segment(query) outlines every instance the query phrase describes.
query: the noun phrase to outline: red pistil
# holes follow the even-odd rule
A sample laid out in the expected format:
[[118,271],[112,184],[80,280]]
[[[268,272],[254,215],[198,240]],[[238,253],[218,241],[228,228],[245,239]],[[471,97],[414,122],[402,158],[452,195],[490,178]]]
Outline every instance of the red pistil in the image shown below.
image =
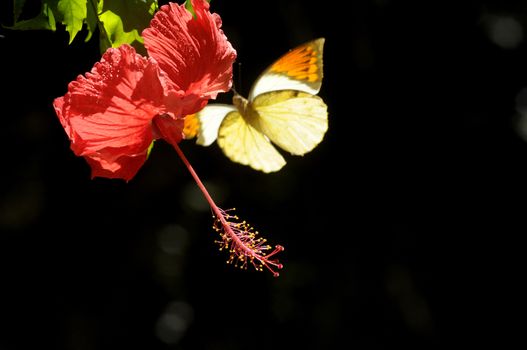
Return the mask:
[[259,233],[252,228],[249,224],[244,221],[240,221],[238,216],[229,214],[233,209],[225,211],[217,206],[185,156],[177,144],[173,142],[173,146],[191,174],[210,206],[213,213],[214,221],[213,229],[220,234],[221,240],[215,242],[220,245],[220,250],[228,249],[230,254],[227,263],[232,264],[245,270],[249,263],[258,271],[263,271],[264,266],[273,273],[273,277],[278,277],[279,273],[275,269],[282,269],[283,265],[276,259],[270,259],[276,254],[284,250],[283,246],[277,244],[272,252],[266,253],[273,248],[266,243],[266,239],[259,237]]

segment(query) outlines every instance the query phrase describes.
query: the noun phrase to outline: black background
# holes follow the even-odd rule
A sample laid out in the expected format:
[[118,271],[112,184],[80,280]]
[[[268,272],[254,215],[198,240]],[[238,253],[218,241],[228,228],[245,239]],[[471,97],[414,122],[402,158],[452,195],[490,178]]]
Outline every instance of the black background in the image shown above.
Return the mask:
[[[62,27],[56,32],[15,32],[0,28],[1,81],[0,286],[0,349],[52,348],[57,349],[265,349],[276,347],[319,349],[338,348],[440,348],[510,343],[522,328],[513,316],[521,316],[515,297],[525,273],[520,270],[527,198],[527,146],[518,133],[517,95],[527,84],[527,40],[507,49],[491,40],[497,18],[512,18],[527,26],[527,5],[523,2],[453,1],[447,2],[376,0],[317,3],[299,0],[262,2],[214,0],[211,8],[223,17],[224,30],[238,52],[235,83],[245,95],[258,74],[276,58],[298,44],[319,37],[326,37],[324,81],[320,96],[328,103],[330,128],[322,144],[304,157],[285,156],[288,163],[281,172],[265,175],[229,161],[215,145],[205,149],[185,141],[182,148],[222,208],[234,207],[270,241],[287,247],[280,257],[285,267],[277,280],[268,272],[241,271],[225,264],[225,252],[218,252],[210,214],[182,162],[168,145],[158,142],[149,160],[132,181],[92,179],[85,160],[75,157],[51,106],[53,99],[66,93],[67,83],[88,70],[100,58],[96,40],[86,43],[79,36],[70,47]],[[2,1],[1,18],[3,25],[11,24],[10,5]]]

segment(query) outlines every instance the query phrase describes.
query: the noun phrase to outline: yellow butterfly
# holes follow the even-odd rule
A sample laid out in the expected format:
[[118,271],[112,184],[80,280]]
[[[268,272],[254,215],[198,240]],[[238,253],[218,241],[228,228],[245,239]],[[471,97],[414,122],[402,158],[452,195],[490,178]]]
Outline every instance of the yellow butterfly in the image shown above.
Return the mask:
[[287,163],[273,144],[294,155],[303,155],[313,149],[321,142],[328,127],[327,106],[320,97],[314,95],[320,91],[323,74],[323,62],[322,58],[324,39],[320,38],[296,47],[280,58],[264,71],[252,86],[248,99],[246,99],[235,92],[232,105],[218,104],[210,104],[195,115],[199,123],[197,143],[206,147],[216,141],[227,157],[234,161],[267,173],[279,170]]

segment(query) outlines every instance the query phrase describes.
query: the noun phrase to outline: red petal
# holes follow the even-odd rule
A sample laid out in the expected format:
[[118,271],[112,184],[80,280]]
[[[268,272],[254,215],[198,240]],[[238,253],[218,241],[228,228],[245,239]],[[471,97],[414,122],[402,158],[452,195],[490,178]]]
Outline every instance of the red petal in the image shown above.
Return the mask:
[[92,170],[92,178],[96,177],[117,178],[128,181],[133,178],[145,161],[148,155],[144,154],[137,156],[130,157],[128,156],[123,156],[116,159],[111,162],[107,162],[105,158],[97,156],[85,157]]
[[117,177],[127,179],[133,177],[146,158],[147,150],[153,139],[151,121],[157,115],[165,112],[164,101],[164,89],[157,64],[151,59],[147,59],[137,54],[131,46],[124,45],[116,49],[109,49],[102,58],[85,77],[81,76],[69,84],[68,94],[53,101],[55,110],[72,143],[71,147],[77,155],[86,157],[92,168],[94,176]]
[[144,43],[150,56],[154,58],[173,84],[175,89],[183,92],[186,98],[184,104],[181,108],[183,115],[194,113],[211,98],[215,98],[218,93],[228,91],[232,83],[232,66],[237,54],[221,30],[221,20],[219,15],[209,13],[209,3],[204,0],[193,0],[192,2],[196,15],[195,19],[186,9],[184,5],[179,5],[172,3],[161,7],[152,20],[149,27],[143,31]]

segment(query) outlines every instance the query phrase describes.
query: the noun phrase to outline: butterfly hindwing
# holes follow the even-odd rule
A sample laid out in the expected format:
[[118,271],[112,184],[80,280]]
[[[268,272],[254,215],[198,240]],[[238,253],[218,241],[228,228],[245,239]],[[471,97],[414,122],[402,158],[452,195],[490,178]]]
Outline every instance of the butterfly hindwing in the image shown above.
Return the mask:
[[261,74],[253,86],[249,95],[250,102],[259,95],[270,91],[287,90],[294,90],[306,92],[312,94],[317,94],[321,87],[323,75],[323,55],[324,38],[320,38],[299,46],[291,50],[276,61]]
[[217,140],[218,131],[223,120],[229,112],[236,111],[236,109],[233,105],[219,104],[212,104],[207,106],[197,113],[195,115],[199,123],[199,128],[198,137],[196,143],[203,146],[208,146]]
[[276,149],[264,135],[252,126],[237,112],[230,112],[223,121],[219,130],[217,142],[220,147],[228,158],[235,162],[250,166],[256,170],[260,170],[266,173],[277,171],[283,167],[286,163],[284,159]]
[[258,96],[253,102],[253,107],[259,116],[256,121],[258,128],[275,144],[281,148],[295,155],[302,155],[310,151],[319,144],[328,128],[327,107],[323,100],[317,96],[298,91],[288,90],[284,91],[276,91],[263,94]]

